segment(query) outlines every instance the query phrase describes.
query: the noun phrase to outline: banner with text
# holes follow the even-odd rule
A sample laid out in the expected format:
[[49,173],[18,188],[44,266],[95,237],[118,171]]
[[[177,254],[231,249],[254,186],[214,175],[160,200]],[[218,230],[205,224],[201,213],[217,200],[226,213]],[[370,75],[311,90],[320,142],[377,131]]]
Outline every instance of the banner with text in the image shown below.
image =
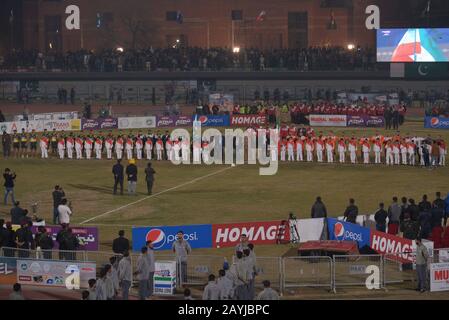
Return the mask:
[[[241,234],[246,234],[249,242],[259,245],[277,244],[278,235],[282,234],[279,240],[286,241],[290,241],[290,232],[289,228],[282,224],[281,219],[276,221],[253,222],[239,223],[215,224],[212,227],[213,247],[223,247],[236,246],[240,241]],[[284,228],[284,232],[279,233],[281,228]]]
[[449,129],[449,118],[439,117],[428,116],[426,117],[425,118],[425,122],[424,126],[425,128],[440,129]]
[[231,118],[231,126],[242,126],[246,127],[253,126],[259,126],[266,125],[267,123],[267,119],[265,115],[232,115]]
[[117,129],[118,127],[118,119],[116,118],[105,118],[91,119],[87,119],[83,118],[81,124],[82,122],[82,130],[108,130]]
[[193,122],[192,118],[189,116],[158,116],[157,119],[157,127],[170,127],[187,126],[191,126]]
[[347,125],[347,116],[345,115],[312,115],[312,113],[309,117],[309,122],[310,126],[314,126],[333,127],[346,127]]
[[176,240],[177,231],[183,231],[184,235],[184,240],[188,241],[192,248],[211,248],[212,230],[212,226],[208,223],[203,225],[194,225],[172,226],[166,226],[132,227],[133,251],[140,251],[142,247],[146,245],[146,241],[151,240],[155,250],[171,250],[173,244]]
[[347,126],[350,127],[382,127],[385,125],[385,121],[383,116],[378,116],[364,115],[360,116],[356,115],[352,116],[353,115],[348,115],[347,118]]
[[156,126],[156,117],[154,116],[149,116],[147,117],[122,117],[118,118],[118,129],[136,129],[155,128]]

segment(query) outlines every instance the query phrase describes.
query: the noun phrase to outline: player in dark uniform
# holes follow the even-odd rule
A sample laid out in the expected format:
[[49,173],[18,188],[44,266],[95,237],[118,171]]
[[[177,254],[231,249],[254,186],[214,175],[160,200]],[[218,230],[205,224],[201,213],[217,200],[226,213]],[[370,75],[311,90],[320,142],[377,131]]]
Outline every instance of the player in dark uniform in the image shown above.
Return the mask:
[[17,130],[14,130],[13,133],[12,142],[13,140],[13,147],[14,157],[17,158],[19,157],[20,149],[20,138],[18,134],[17,135]]
[[36,157],[37,149],[37,135],[34,129],[33,129],[30,135],[30,145],[31,157]]
[[53,131],[50,135],[50,139],[51,153],[57,156],[57,144],[58,144],[57,140],[57,136],[56,129],[53,129]]
[[25,156],[28,157],[28,136],[26,133],[24,128],[22,128],[22,131],[20,137],[20,149],[21,157],[24,158]]

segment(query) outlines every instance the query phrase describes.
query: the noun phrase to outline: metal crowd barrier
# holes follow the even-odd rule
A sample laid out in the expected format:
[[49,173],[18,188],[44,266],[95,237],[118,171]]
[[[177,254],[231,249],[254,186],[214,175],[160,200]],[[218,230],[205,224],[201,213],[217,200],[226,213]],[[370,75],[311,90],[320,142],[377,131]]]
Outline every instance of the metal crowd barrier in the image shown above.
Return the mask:
[[365,286],[368,274],[366,273],[367,267],[373,265],[379,268],[379,286],[383,288],[382,280],[383,270],[383,256],[379,254],[375,255],[333,255],[334,292],[340,287],[355,286]]
[[333,260],[329,257],[286,257],[282,259],[282,269],[283,281],[282,292],[290,294],[297,294],[299,288],[329,288],[329,290],[333,290]]
[[[398,284],[403,288],[416,287],[416,274],[413,264],[413,253],[406,253],[363,255],[335,255],[331,258],[326,256],[322,257],[256,257],[256,272],[255,283],[256,287],[261,287],[264,280],[270,280],[272,287],[279,290],[281,294],[296,294],[302,288],[328,288],[334,292],[341,287],[365,286],[368,275],[366,267],[374,265],[378,267],[380,278],[380,288],[386,289]],[[107,265],[111,256],[121,256],[111,252],[91,251],[41,250],[36,250],[2,247],[0,251],[0,257],[13,257],[27,259],[40,259],[88,262],[96,263],[98,272],[106,263]],[[188,255],[187,260],[186,275],[181,274],[185,269],[178,263],[178,278],[177,285],[180,287],[184,285],[198,285],[202,286],[207,283],[209,274],[218,275],[218,270],[223,268],[224,258],[220,256],[198,255]],[[449,249],[434,249],[430,255],[429,263],[449,262]],[[155,260],[176,260],[175,255],[155,252]],[[135,271],[139,253],[130,253],[132,268]]]

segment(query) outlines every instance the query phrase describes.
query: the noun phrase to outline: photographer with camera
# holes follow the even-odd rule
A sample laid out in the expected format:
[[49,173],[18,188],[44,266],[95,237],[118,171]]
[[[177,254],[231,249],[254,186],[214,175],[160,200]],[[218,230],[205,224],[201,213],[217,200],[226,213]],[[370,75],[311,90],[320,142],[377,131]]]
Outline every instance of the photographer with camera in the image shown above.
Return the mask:
[[13,172],[8,168],[6,168],[3,175],[5,181],[4,183],[5,189],[4,204],[7,205],[7,199],[9,194],[11,194],[11,199],[13,204],[15,203],[14,192],[14,181],[16,178],[16,174]]

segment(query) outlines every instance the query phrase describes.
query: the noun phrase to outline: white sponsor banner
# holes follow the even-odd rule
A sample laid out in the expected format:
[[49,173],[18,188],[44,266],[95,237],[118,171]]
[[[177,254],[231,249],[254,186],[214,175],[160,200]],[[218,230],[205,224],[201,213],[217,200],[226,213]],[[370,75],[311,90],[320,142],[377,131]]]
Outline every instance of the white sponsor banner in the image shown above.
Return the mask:
[[294,241],[299,235],[299,242],[302,243],[309,241],[316,241],[321,240],[321,236],[323,231],[324,225],[324,218],[311,218],[309,219],[297,219],[290,222],[290,226],[296,229],[296,234],[291,233],[290,237]]
[[80,288],[88,288],[88,280],[92,278],[96,278],[96,263],[82,263],[75,261],[68,261],[36,260],[17,260],[17,277],[18,283],[30,285],[48,286],[55,287],[66,287],[66,279],[71,275],[66,271],[72,267],[79,271],[79,282]]
[[154,116],[150,116],[148,117],[122,117],[118,118],[118,128],[121,129],[132,129],[151,128],[155,128],[156,126],[156,117]]
[[13,121],[11,122],[6,122],[0,123],[0,131],[2,135],[4,131],[5,131],[10,134],[14,132],[15,129],[19,134],[24,128],[26,133],[30,133],[33,129],[37,132],[43,131],[43,122],[41,121]]
[[449,263],[433,263],[431,264],[430,265],[430,290],[431,292],[440,291],[449,291]]
[[334,127],[346,127],[347,125],[347,119],[346,115],[310,115],[309,118],[310,126],[315,126]]
[[47,129],[47,131],[51,131],[54,129],[56,129],[56,131],[71,131],[72,129],[71,120],[47,120],[43,121],[43,129]]

